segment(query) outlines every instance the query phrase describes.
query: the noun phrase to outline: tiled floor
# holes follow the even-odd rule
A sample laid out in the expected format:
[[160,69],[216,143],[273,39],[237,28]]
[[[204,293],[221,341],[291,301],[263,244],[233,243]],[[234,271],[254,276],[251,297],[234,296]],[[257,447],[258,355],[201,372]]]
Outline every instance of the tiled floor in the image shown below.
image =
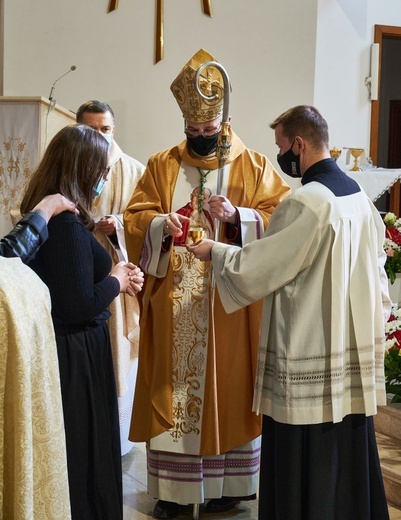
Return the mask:
[[[124,500],[124,520],[150,520],[154,518],[152,514],[155,503],[155,500],[148,496],[146,489],[146,454],[145,445],[139,443],[127,454],[122,458],[123,470]],[[234,509],[226,513],[217,515],[209,513],[204,515],[201,506],[199,518],[209,520],[229,519],[242,520],[257,520],[257,500],[249,503],[244,502],[240,504]],[[189,520],[193,519],[192,508],[188,508],[188,510],[181,513],[176,520]],[[390,507],[390,520],[401,520],[401,511]]]

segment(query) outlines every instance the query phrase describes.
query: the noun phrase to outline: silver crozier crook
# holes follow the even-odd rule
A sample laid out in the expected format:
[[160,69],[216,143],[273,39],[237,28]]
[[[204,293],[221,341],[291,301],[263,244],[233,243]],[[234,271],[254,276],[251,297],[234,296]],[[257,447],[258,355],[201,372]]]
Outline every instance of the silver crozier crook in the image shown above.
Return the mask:
[[[218,69],[222,75],[224,84],[224,88],[223,93],[224,97],[223,102],[223,111],[221,127],[219,134],[217,148],[218,167],[217,186],[217,195],[220,195],[222,190],[224,173],[224,166],[227,159],[228,158],[231,145],[229,129],[230,128],[229,117],[230,91],[230,84],[228,75],[225,69],[220,63],[213,61],[209,61],[202,64],[197,71],[195,78],[195,87],[199,95],[204,99],[210,101],[217,98],[219,94],[212,94],[208,95],[201,91],[200,84],[200,75],[205,68],[214,67]],[[215,218],[215,235],[214,240],[219,242],[220,230],[220,221]]]

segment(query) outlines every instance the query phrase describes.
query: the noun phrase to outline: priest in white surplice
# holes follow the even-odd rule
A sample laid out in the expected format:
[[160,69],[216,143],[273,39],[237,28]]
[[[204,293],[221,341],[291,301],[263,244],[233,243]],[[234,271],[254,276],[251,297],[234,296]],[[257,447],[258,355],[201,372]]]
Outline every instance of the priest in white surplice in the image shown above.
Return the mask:
[[220,296],[226,312],[233,313],[265,297],[253,409],[263,415],[263,425],[259,501],[259,518],[281,520],[320,520],[389,519],[376,442],[373,421],[378,405],[386,405],[384,370],[384,323],[389,316],[391,305],[388,294],[388,283],[384,268],[384,224],[377,210],[357,183],[340,170],[330,155],[327,122],[313,106],[298,106],[285,112],[272,123],[279,152],[277,160],[285,174],[302,177],[302,186],[276,207],[265,238],[240,248],[207,240],[189,249],[198,259],[210,260],[210,253]]

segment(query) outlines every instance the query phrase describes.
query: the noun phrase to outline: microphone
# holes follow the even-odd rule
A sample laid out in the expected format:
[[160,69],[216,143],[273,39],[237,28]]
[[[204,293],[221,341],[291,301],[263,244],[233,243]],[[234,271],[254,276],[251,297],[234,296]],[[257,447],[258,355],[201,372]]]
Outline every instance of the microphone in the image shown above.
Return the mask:
[[72,71],[74,71],[76,70],[76,66],[74,65],[72,65],[68,71],[61,76],[55,80],[51,88],[51,90],[49,96],[49,101],[53,102],[53,95],[55,90],[55,86],[58,81],[66,75]]

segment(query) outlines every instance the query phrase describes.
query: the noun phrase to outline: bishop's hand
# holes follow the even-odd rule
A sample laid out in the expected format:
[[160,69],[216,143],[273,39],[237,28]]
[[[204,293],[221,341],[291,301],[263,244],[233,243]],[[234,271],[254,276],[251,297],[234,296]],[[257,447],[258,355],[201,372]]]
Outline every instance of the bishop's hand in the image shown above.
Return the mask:
[[215,195],[210,198],[208,202],[209,206],[209,211],[212,217],[222,222],[227,222],[231,224],[235,224],[236,218],[236,209],[231,203],[228,198],[221,195]]
[[179,214],[172,211],[166,218],[164,222],[163,231],[164,235],[169,235],[173,237],[179,237],[183,234],[182,227],[182,223],[190,221],[190,218]]

